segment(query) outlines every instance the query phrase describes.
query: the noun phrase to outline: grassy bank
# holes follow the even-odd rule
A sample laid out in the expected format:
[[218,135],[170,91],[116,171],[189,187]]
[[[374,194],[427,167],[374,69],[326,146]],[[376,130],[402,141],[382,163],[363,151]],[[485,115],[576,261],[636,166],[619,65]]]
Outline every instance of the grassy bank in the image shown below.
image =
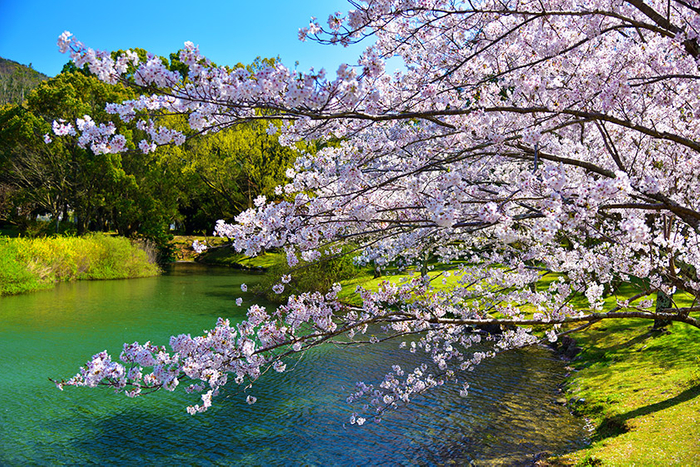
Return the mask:
[[[186,235],[188,236],[174,236],[171,244],[175,252],[175,257],[177,261],[195,261],[202,264],[213,266],[222,266],[243,269],[264,270],[277,265],[283,264],[285,261],[284,255],[280,253],[263,253],[256,257],[249,257],[237,252],[231,247],[227,239],[213,236],[204,237],[206,236]],[[203,245],[207,246],[207,250],[200,254],[196,253],[192,247],[193,241],[197,241]]]
[[187,235],[175,235],[170,243],[171,247],[173,248],[174,256],[176,261],[194,261],[201,256],[196,253],[192,247],[193,242],[196,240],[202,244],[207,246],[210,248],[217,247],[226,244],[227,240],[220,237],[211,236]]
[[559,459],[563,465],[635,466],[658,465],[700,465],[700,330],[678,323],[668,328],[669,333],[650,332],[650,322],[645,320],[598,323],[588,330],[575,336],[584,352],[571,364],[574,370],[569,378],[567,392],[576,413],[587,418],[592,428],[591,445],[588,449],[569,454]]
[[204,264],[215,266],[223,266],[244,269],[265,270],[282,263],[286,260],[282,253],[264,253],[258,256],[251,258],[239,253],[237,253],[230,248],[226,247],[221,248],[213,248],[207,251],[198,257],[197,262]]
[[32,239],[0,237],[0,296],[28,292],[52,287],[56,282],[86,279],[111,279],[141,277],[156,275],[160,272],[152,255],[125,238],[95,234],[84,237],[53,237]]

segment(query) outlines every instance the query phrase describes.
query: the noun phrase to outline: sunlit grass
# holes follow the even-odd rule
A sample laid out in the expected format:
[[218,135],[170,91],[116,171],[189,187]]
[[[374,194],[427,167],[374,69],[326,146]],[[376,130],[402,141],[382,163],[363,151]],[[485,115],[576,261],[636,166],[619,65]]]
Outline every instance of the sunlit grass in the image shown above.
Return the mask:
[[700,330],[678,323],[669,327],[670,333],[650,332],[651,321],[646,320],[603,321],[576,336],[583,351],[573,365],[575,370],[569,380],[568,396],[579,403],[575,405],[578,413],[588,418],[594,430],[592,434],[593,445],[588,449],[567,455],[562,461],[593,465],[700,465],[700,369]]

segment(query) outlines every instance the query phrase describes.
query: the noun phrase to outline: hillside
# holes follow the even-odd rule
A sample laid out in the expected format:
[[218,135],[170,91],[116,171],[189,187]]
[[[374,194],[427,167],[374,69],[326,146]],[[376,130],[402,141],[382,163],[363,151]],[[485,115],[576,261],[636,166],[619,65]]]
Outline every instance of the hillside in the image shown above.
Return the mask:
[[26,66],[13,61],[0,57],[0,105],[11,103],[18,103],[23,101],[31,90],[35,88],[40,82],[49,78],[49,77],[31,68],[31,66]]

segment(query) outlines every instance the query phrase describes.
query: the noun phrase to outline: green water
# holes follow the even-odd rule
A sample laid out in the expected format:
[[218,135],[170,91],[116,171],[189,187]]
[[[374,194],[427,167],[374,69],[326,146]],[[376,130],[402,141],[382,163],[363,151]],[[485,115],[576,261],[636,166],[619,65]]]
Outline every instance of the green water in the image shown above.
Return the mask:
[[376,424],[359,427],[346,424],[351,409],[344,401],[357,380],[376,383],[393,362],[408,368],[420,357],[396,349],[396,344],[348,350],[328,346],[306,355],[290,372],[266,376],[252,391],[259,401],[250,407],[232,384],[207,413],[191,417],[184,412],[186,406],[197,402],[196,397],[179,391],[130,399],[103,389],[70,388],[59,392],[47,378],[70,378],[92,354],[106,349],[116,358],[124,342],[147,341],[166,345],[171,334],[197,333],[213,327],[218,316],[241,320],[245,310],[234,305],[235,297],[243,296],[249,306],[255,297],[240,292],[240,283],[253,284],[259,276],[223,269],[211,269],[182,264],[165,276],[140,279],[61,284],[53,290],[0,299],[0,465],[100,464],[107,465],[440,465],[444,463],[526,465],[537,452],[575,449],[583,445],[584,431],[581,422],[556,403],[556,387],[563,379],[564,365],[543,348],[505,354],[483,364],[472,374],[470,397],[463,399],[447,385]]

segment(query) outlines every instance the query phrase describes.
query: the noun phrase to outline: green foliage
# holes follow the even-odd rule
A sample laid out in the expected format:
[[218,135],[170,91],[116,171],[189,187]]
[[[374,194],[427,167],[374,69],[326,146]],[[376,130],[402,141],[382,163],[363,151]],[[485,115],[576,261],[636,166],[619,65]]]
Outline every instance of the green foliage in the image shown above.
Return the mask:
[[11,60],[0,58],[0,106],[7,104],[19,104],[23,102],[32,90],[44,80],[48,79],[47,76],[34,70],[31,65],[25,66]]
[[[302,262],[293,268],[289,267],[284,257],[280,255],[280,260],[268,268],[263,279],[256,287],[254,291],[272,302],[286,302],[288,297],[293,294],[299,294],[303,292],[318,292],[325,293],[329,291],[334,283],[339,283],[357,276],[361,271],[355,266],[352,256],[347,253],[340,256],[328,258],[312,263]],[[288,284],[284,284],[284,292],[277,295],[271,288],[276,284],[280,284],[282,275],[288,275],[292,278]]]
[[43,284],[39,284],[39,277],[31,272],[27,264],[23,264],[20,259],[22,254],[21,250],[23,245],[19,242],[5,237],[0,237],[0,295],[7,295],[21,293],[26,291],[40,289]]
[[43,142],[43,135],[51,133],[51,121],[58,119],[71,121],[89,114],[103,121],[112,120],[120,132],[131,139],[131,132],[111,116],[104,111],[105,103],[134,97],[133,93],[122,86],[106,84],[80,73],[65,73],[43,83],[31,92],[25,104],[0,108],[0,166],[4,169],[0,176],[0,184],[12,190],[12,212],[6,216],[15,223],[21,223],[37,214],[50,213],[53,219],[68,217],[68,210],[72,212],[78,233],[88,231],[90,222],[99,222],[106,214],[106,198],[113,187],[124,183],[125,173],[123,169],[121,155],[95,155],[88,149],[80,148],[73,137],[53,137],[54,141],[49,146]]
[[113,279],[151,276],[159,273],[159,269],[154,263],[153,254],[143,245],[136,244],[125,238],[96,234],[83,237],[56,237],[31,239],[0,237],[0,295],[16,294],[51,287],[57,282],[84,279]]
[[[218,245],[200,254],[195,261],[210,265],[223,266],[246,269],[265,270],[263,279],[255,287],[254,292],[273,302],[285,302],[290,294],[299,294],[303,292],[327,292],[337,282],[348,281],[357,277],[364,272],[355,266],[352,256],[345,251],[343,255],[337,257],[327,258],[316,263],[302,262],[293,268],[288,267],[285,254],[275,251],[265,252],[255,257],[251,258],[237,252],[228,245]],[[280,283],[282,275],[288,275],[292,278],[288,284],[284,284],[285,288],[283,294],[276,294],[272,289],[273,285]],[[205,239],[199,238],[203,243]]]
[[[192,135],[182,147],[164,147],[145,155],[135,145],[145,135],[131,124],[126,124],[104,110],[105,104],[136,98],[135,90],[119,85],[101,83],[86,69],[67,64],[61,74],[39,85],[21,105],[10,105],[0,108],[0,225],[15,225],[26,235],[37,236],[68,232],[81,235],[89,231],[115,231],[121,236],[142,238],[159,248],[162,262],[172,259],[170,226],[174,224],[186,234],[210,231],[215,221],[221,219],[231,220],[242,211],[252,206],[256,197],[262,195],[275,200],[274,187],[287,181],[285,170],[293,164],[297,151],[280,145],[275,135],[268,134],[268,123],[252,121],[209,135]],[[96,121],[114,123],[119,133],[126,136],[130,151],[120,154],[93,154],[91,150],[79,147],[77,138],[70,136],[55,136],[50,125],[55,120],[73,121],[89,114]],[[186,131],[186,122],[175,117],[154,115],[155,123]],[[169,60],[160,58],[170,69],[183,72],[183,65],[174,53]],[[252,70],[276,63],[276,59],[257,58],[247,69]],[[36,223],[37,215],[48,215],[52,223]],[[313,145],[299,145],[299,150],[314,150]],[[43,138],[47,133],[54,141],[45,145]],[[145,51],[137,49],[136,53],[145,59]]]
[[[242,211],[253,206],[256,197],[262,195],[275,200],[274,187],[287,181],[285,170],[293,165],[297,152],[280,144],[276,136],[267,134],[268,123],[251,122],[243,125],[237,125],[214,134],[191,139],[183,146],[162,148],[162,157],[170,163],[181,166],[182,183],[188,187],[179,209],[185,234],[211,230],[214,221],[220,219],[231,220]],[[183,122],[168,122],[173,128],[184,129]]]
[[43,142],[43,135],[51,132],[51,121],[58,119],[73,121],[87,114],[102,121],[113,121],[121,134],[126,136],[133,150],[133,137],[140,137],[139,132],[125,125],[104,111],[106,102],[117,102],[136,97],[132,91],[120,85],[108,85],[79,70],[73,70],[48,81],[33,91],[24,105],[0,108],[0,191],[0,218],[17,225],[26,233],[36,235],[63,232],[59,223],[42,228],[34,222],[36,214],[50,214],[52,219],[71,219],[78,235],[88,231],[115,230],[121,235],[144,237],[161,249],[163,260],[168,258],[169,225],[178,217],[178,202],[183,199],[179,166],[173,166],[157,154],[144,154],[136,150],[121,154],[94,155],[89,149],[79,148],[76,138],[52,136],[53,142],[48,145]]

